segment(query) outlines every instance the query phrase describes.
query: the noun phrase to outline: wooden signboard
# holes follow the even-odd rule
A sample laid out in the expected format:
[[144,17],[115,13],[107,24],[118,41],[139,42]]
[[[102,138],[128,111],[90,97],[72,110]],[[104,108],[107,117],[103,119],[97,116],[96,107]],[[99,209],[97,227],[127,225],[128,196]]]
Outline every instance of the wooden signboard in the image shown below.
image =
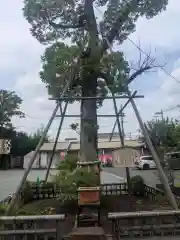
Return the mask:
[[11,140],[7,139],[0,139],[0,152],[1,156],[3,154],[10,154],[11,148]]
[[81,205],[96,204],[100,204],[100,188],[98,187],[79,187],[78,190],[78,204]]

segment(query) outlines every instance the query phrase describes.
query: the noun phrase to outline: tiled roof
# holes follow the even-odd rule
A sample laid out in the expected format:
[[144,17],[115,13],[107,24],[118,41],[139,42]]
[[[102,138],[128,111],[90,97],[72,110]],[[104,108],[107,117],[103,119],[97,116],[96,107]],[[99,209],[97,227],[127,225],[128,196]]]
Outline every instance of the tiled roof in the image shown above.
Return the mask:
[[[108,141],[102,141],[102,140],[98,142],[98,149],[100,149],[104,148],[105,149],[112,148],[114,149],[122,147],[120,141],[115,140],[110,142]],[[134,147],[139,147],[145,144],[139,142],[135,140],[125,140],[124,142],[125,146]],[[66,150],[69,144],[69,142],[67,141],[65,142],[58,142],[56,147],[56,151],[61,151]],[[48,143],[44,143],[40,150],[41,151],[52,151],[53,149],[54,143],[52,142]],[[72,142],[69,150],[71,151],[76,150],[80,150],[80,143],[78,142]]]

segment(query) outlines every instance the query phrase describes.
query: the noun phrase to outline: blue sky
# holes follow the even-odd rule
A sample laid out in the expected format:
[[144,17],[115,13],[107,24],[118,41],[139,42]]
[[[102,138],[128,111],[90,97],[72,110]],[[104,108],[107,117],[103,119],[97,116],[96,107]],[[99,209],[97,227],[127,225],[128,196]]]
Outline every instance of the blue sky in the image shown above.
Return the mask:
[[[29,26],[22,14],[23,0],[15,0],[10,3],[6,1],[2,3],[0,11],[0,29],[1,33],[0,44],[0,52],[1,56],[0,65],[0,88],[12,90],[16,91],[23,99],[22,109],[26,114],[26,119],[13,119],[14,124],[16,125],[17,129],[32,132],[41,126],[45,126],[52,111],[54,106],[53,102],[48,100],[48,96],[45,87],[41,82],[38,75],[41,66],[40,57],[44,50],[44,46],[40,45],[37,40],[32,37],[29,30]],[[178,0],[170,0],[167,10],[150,20],[144,19],[140,19],[137,24],[136,32],[129,36],[137,45],[140,41],[141,48],[148,53],[150,48],[153,56],[155,56],[158,64],[162,64],[167,62],[165,69],[178,79],[180,80],[180,28],[177,26],[180,21],[180,9],[178,6]],[[144,120],[152,119],[153,113],[161,109],[166,109],[179,104],[180,84],[164,73],[160,69],[156,69],[156,72],[144,74],[135,80],[131,85],[131,90],[138,90],[139,94],[144,94],[145,98],[136,101],[139,109]],[[127,60],[137,62],[139,55],[137,48],[128,40],[121,46],[116,46],[115,49],[119,49],[123,51]],[[130,105],[126,110],[125,129],[126,133],[132,132],[135,136],[139,127]],[[106,131],[110,131],[115,119],[101,119],[99,122],[101,132]],[[67,119],[64,125],[61,137],[72,136],[73,132],[68,129],[70,123],[79,120],[75,119]],[[113,107],[111,101],[105,101],[103,108],[98,111],[102,113],[113,113]],[[68,112],[72,114],[77,114],[78,103],[77,107],[69,106]],[[57,119],[50,130],[50,134],[54,136],[58,121]],[[167,112],[171,116],[180,116],[178,111]],[[124,101],[118,101],[118,104],[123,104]]]

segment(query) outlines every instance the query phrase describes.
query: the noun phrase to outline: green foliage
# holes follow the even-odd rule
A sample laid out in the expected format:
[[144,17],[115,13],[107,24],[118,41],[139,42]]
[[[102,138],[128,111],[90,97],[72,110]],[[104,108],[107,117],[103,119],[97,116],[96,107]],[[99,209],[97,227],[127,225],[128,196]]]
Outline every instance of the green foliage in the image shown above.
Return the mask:
[[58,170],[63,170],[72,171],[76,168],[78,159],[78,156],[76,155],[68,155],[64,158],[65,159],[61,161],[57,167]]
[[177,124],[174,128],[172,134],[173,143],[176,144],[176,149],[179,150],[180,150],[180,124]]
[[93,172],[89,172],[86,168],[79,168],[72,172],[66,171],[60,171],[60,173],[55,176],[54,177],[53,181],[54,183],[57,187],[62,189],[62,194],[61,192],[60,200],[63,202],[74,200],[77,200],[77,191],[78,187],[92,187],[97,186],[98,179],[97,175]]
[[23,200],[23,204],[25,204],[31,202],[33,200],[34,190],[38,188],[43,189],[43,188],[48,189],[55,189],[56,186],[55,186],[54,182],[50,182],[40,181],[40,184],[37,184],[37,182],[31,181],[26,181],[21,192],[22,200]]
[[[72,68],[72,63],[76,61],[79,52],[77,46],[70,46],[70,47],[61,42],[57,42],[51,46],[46,48],[45,52],[41,59],[42,61],[42,71],[40,72],[40,76],[43,82],[47,85],[48,91],[49,94],[55,96],[55,97],[59,96],[59,93],[63,91],[65,85],[69,75],[70,68]],[[71,96],[72,95],[78,95],[80,91],[79,87],[77,84],[72,86],[66,94]],[[78,71],[79,73],[79,68]]]
[[[74,96],[81,94],[82,86],[85,78],[81,78],[82,71],[87,72],[87,64],[94,61],[87,60],[90,56],[86,56],[86,62],[82,58],[78,66],[77,62],[77,58],[94,40],[91,33],[93,29],[90,29],[88,24],[89,20],[87,14],[94,18],[93,6],[87,10],[90,12],[85,12],[85,3],[81,1],[68,0],[60,2],[56,0],[24,0],[24,6],[23,11],[25,17],[31,26],[31,33],[42,43],[55,43],[46,49],[42,59],[43,66],[40,75],[43,82],[47,85],[49,94],[53,96],[57,97],[64,88],[70,68],[74,69],[73,63],[76,63],[76,72],[78,73],[73,81],[73,85],[69,89],[67,95]],[[154,17],[163,10],[165,10],[169,0],[152,1],[146,0],[139,1],[125,0],[119,2],[104,0],[93,0],[94,6],[99,7],[106,6],[104,14],[104,22],[95,21],[93,31],[96,32],[96,28],[100,29],[97,44],[101,48],[104,44],[100,39],[100,33],[107,36],[111,44],[114,39],[115,41],[119,35],[121,44],[127,37],[127,36],[135,30],[135,24],[139,17],[144,16],[148,18]],[[112,54],[106,52],[102,59],[98,55],[92,58],[97,60],[97,64],[88,67],[93,77],[99,79],[97,89],[99,94],[106,97],[107,91],[103,79],[114,94],[120,94],[128,91],[126,84],[129,74],[130,69],[121,52],[117,52]],[[58,42],[57,39],[65,40],[69,37],[74,45],[69,46],[64,44],[64,42]],[[108,32],[113,27],[114,31]],[[90,49],[91,52],[95,49]],[[93,72],[94,71],[95,67],[97,71]]]
[[28,181],[26,181],[21,192],[21,196],[23,200],[23,204],[25,204],[31,201],[32,201],[33,197],[33,193],[32,188],[34,185],[32,182]]
[[[27,20],[31,25],[31,29],[32,35],[36,37],[40,42],[45,43],[49,43],[59,38],[64,40],[70,37],[72,42],[79,42],[83,39],[87,39],[87,29],[84,24],[80,24],[80,20],[87,20],[81,18],[85,14],[84,3],[83,1],[65,0],[66,1],[48,0],[24,0],[24,7],[23,9],[24,15]],[[106,9],[104,13],[104,21],[100,23],[96,22],[99,28],[101,27],[104,34],[106,34],[113,25],[117,22],[118,24],[117,34],[121,37],[121,42],[126,39],[129,34],[135,31],[135,26],[136,22],[141,16],[145,16],[147,18],[151,18],[155,16],[162,11],[165,10],[169,0],[158,0],[160,1],[152,0],[153,1],[145,0],[138,1],[130,0],[115,1],[101,0],[94,0],[94,5],[98,7],[102,7],[106,6]],[[53,22],[60,24],[57,28],[50,23]]]
[[132,177],[130,181],[131,185],[131,189],[133,194],[137,196],[137,195],[140,196],[144,196],[145,188],[144,182],[143,178],[139,175],[135,175],[137,176]]
[[1,203],[0,206],[0,216],[4,215],[6,211],[7,208],[7,204],[5,204]]
[[[72,68],[72,59],[77,59],[78,53],[78,48],[74,46],[69,46],[62,43],[56,43],[46,49],[44,54],[42,58],[42,71],[40,72],[40,76],[43,82],[47,85],[49,94],[55,97],[59,96],[59,93],[63,91],[64,88],[69,75],[69,69]],[[104,96],[108,93],[106,85],[114,93],[122,94],[121,93],[127,92],[127,87],[125,87],[126,82],[129,76],[130,69],[129,68],[128,62],[124,60],[123,53],[120,52],[110,53],[105,54],[102,59],[99,70],[95,75],[98,79],[98,84],[97,89],[99,95]],[[76,65],[76,70],[74,66],[74,68],[78,73],[73,80],[73,83],[66,94],[70,96],[80,96],[83,83],[80,73],[81,69],[81,65]],[[101,79],[105,78],[105,82]]]
[[[35,150],[38,143],[41,137],[42,133],[42,129],[38,129],[36,133],[29,135],[27,133],[23,132],[15,132],[11,139],[11,154],[14,156],[23,156],[30,152]],[[48,142],[49,140],[49,138],[47,136],[44,141],[44,142]]]
[[[113,94],[122,94],[128,91],[128,86],[130,77],[129,76],[130,69],[121,52],[112,53],[108,53],[109,43],[112,44],[114,40],[118,40],[121,44],[135,29],[136,21],[143,16],[150,18],[155,16],[163,10],[165,10],[169,0],[137,0],[110,1],[106,0],[85,1],[63,0],[65,1],[49,0],[24,0],[24,6],[23,11],[25,17],[31,26],[31,34],[44,44],[55,43],[47,48],[42,58],[43,67],[40,74],[42,81],[46,84],[49,94],[53,96],[58,97],[63,90],[68,79],[71,77],[73,81],[66,94],[72,96],[100,96],[105,98],[108,93],[108,87]],[[93,99],[89,105],[85,99],[82,103],[82,126],[89,126],[87,127],[82,127],[81,139],[87,134],[87,138],[92,139],[91,146],[95,146],[95,142],[97,138],[97,123],[96,108],[102,105],[102,101],[96,102]],[[95,15],[94,7],[105,7],[103,22],[98,21]],[[69,39],[73,45],[69,47],[62,42]],[[92,150],[92,158],[94,158],[97,149]],[[145,70],[134,75],[134,79]],[[89,125],[89,117],[93,121]],[[86,147],[82,151],[86,152]],[[87,159],[87,154],[84,155]]]
[[175,120],[167,118],[163,120],[152,120],[147,122],[146,126],[150,136],[155,146],[156,146],[158,151],[162,151],[166,152],[180,150],[180,123],[176,120]]
[[20,110],[20,106],[22,102],[22,100],[19,96],[14,93],[16,92],[12,92],[5,90],[0,90],[0,128],[12,128],[12,125],[11,120],[13,116],[17,116],[21,118],[24,117],[24,113],[21,111]]

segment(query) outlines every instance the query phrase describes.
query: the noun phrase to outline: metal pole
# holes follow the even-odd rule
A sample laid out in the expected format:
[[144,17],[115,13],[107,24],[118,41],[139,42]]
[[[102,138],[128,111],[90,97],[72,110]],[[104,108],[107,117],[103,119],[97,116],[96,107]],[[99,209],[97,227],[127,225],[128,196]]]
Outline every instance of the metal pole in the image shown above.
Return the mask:
[[161,166],[159,158],[153,146],[148,133],[144,125],[138,110],[134,101],[135,100],[131,98],[131,103],[138,121],[144,135],[146,143],[147,144],[149,149],[156,164],[157,168],[159,172],[160,179],[161,181],[164,186],[166,193],[170,203],[171,204],[173,208],[177,210],[178,208],[176,201],[173,194],[172,193],[171,189],[168,183],[168,180]]
[[12,199],[7,209],[6,214],[7,216],[13,208],[16,202],[18,196],[22,188],[23,187],[29,173],[31,169],[35,159],[41,146],[42,146],[43,141],[46,136],[49,129],[52,123],[52,122],[56,115],[57,111],[59,107],[59,104],[57,104],[49,121],[43,133],[37,146],[35,151],[34,152],[30,162],[28,168],[25,170],[24,175],[21,180],[19,185],[16,190],[16,191],[13,195]]
[[[123,140],[125,136],[124,129],[124,119],[125,115],[121,109],[121,115],[120,113],[121,122],[122,132]],[[122,110],[122,105],[121,108]]]
[[[122,112],[130,102],[130,99],[135,97],[135,96],[137,92],[136,90],[130,97],[123,107],[119,110],[118,114],[119,116]],[[112,138],[117,122],[117,120],[116,120],[113,127],[109,140],[110,142],[112,139]]]
[[[49,174],[53,159],[57,144],[60,133],[64,119],[65,114],[67,109],[68,103],[69,102],[66,102],[63,110],[62,115],[58,129],[55,141],[52,152],[50,160],[48,164],[48,166],[45,178],[45,182],[47,182]],[[62,111],[62,109],[60,106],[60,111]]]

